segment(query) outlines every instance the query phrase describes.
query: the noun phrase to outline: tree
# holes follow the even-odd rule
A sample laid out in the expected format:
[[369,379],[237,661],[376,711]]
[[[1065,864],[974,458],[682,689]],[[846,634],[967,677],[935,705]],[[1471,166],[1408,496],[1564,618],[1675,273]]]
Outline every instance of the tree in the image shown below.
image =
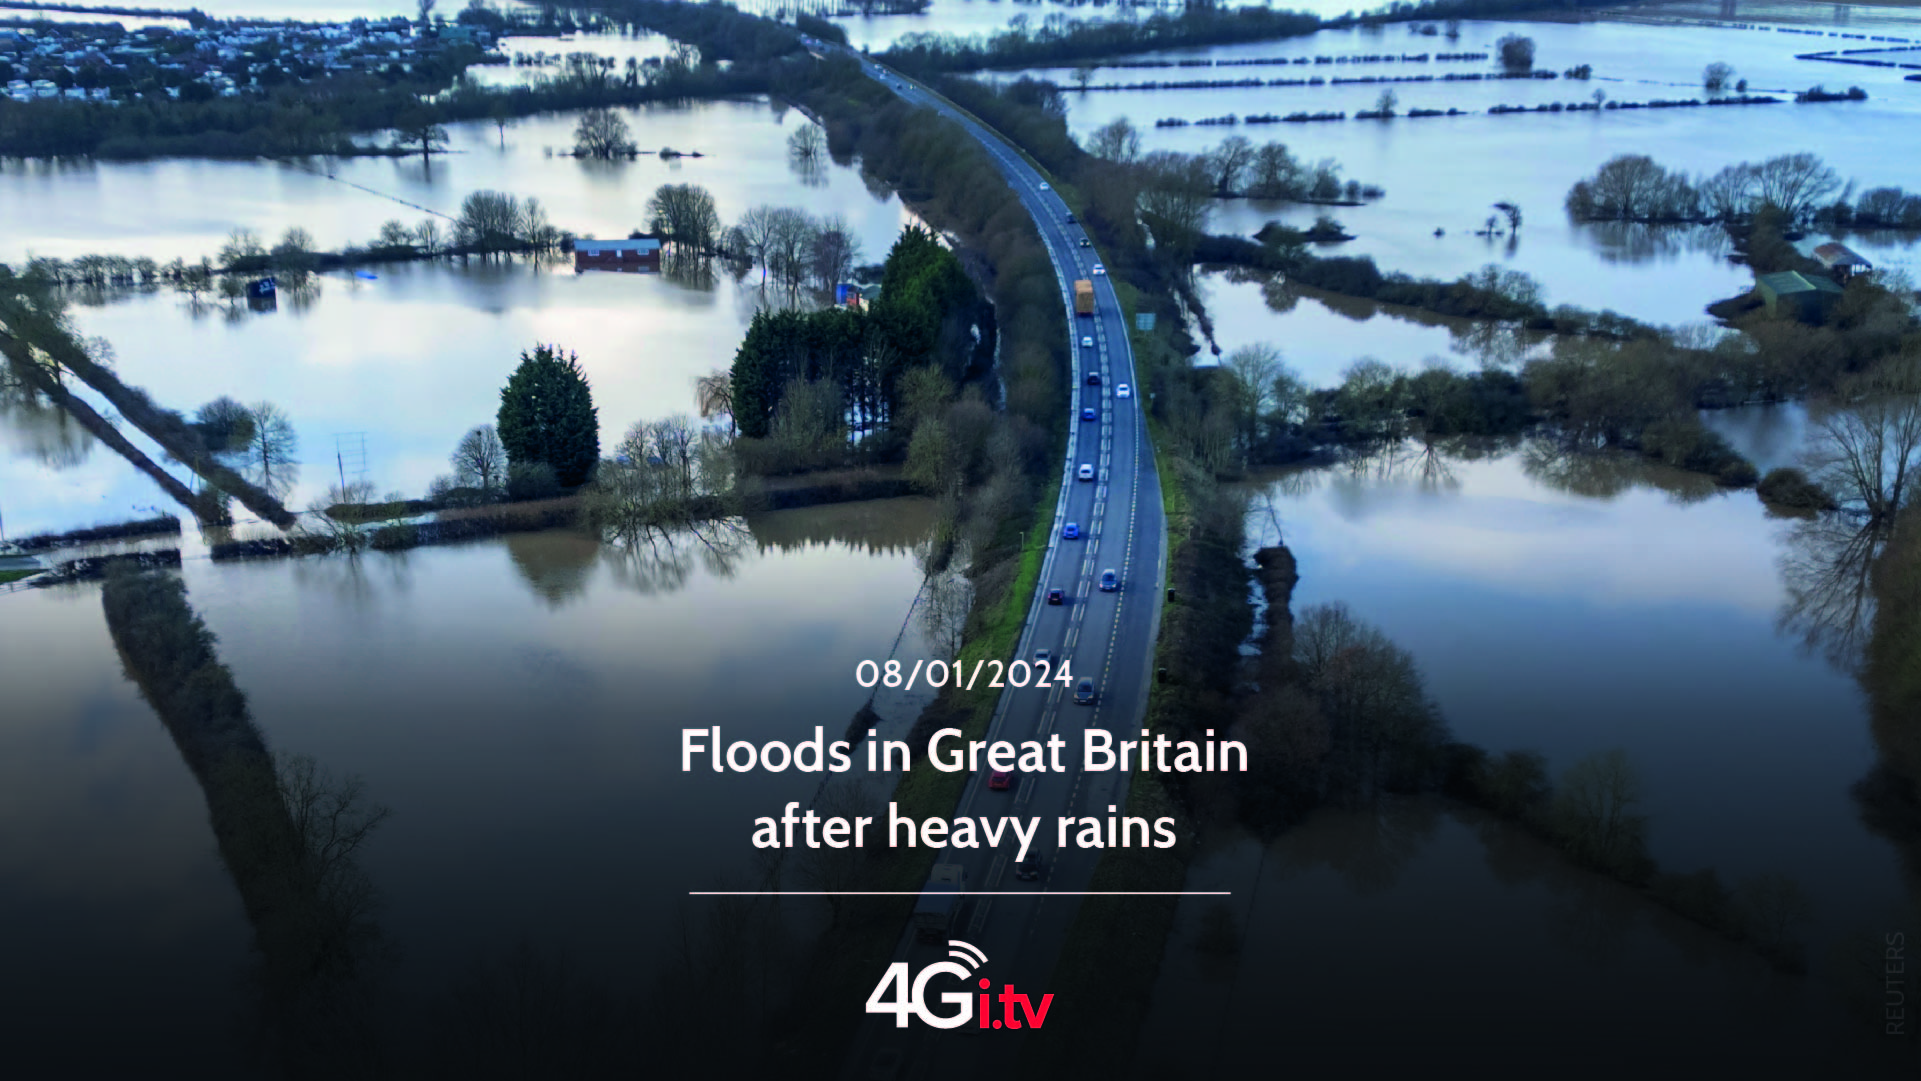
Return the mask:
[[436,112],[429,107],[421,106],[404,110],[395,118],[393,144],[396,149],[417,148],[423,158],[430,158],[431,153],[444,152],[448,139],[447,131],[439,124]]
[[253,413],[231,397],[221,396],[203,405],[196,412],[193,427],[197,430],[208,449],[216,454],[240,450],[251,444],[254,428]]
[[811,258],[815,283],[824,290],[830,290],[849,277],[861,254],[859,240],[843,216],[835,214],[823,219],[815,236]]
[[1891,523],[1913,501],[1921,478],[1921,361],[1911,359],[1886,362],[1871,374],[1856,377],[1842,384],[1838,402],[1815,419],[1801,462],[1814,485],[1832,494],[1844,510],[1875,524]]
[[504,149],[504,134],[505,128],[513,123],[515,118],[511,108],[503,96],[495,101],[489,111],[488,119],[496,125],[500,149]]
[[560,486],[575,487],[587,481],[600,457],[598,419],[587,379],[572,351],[563,355],[557,346],[543,344],[521,354],[521,363],[502,390],[496,428],[499,439],[513,465],[544,464],[551,468]]
[[1221,364],[1222,372],[1231,380],[1232,398],[1243,451],[1252,446],[1260,419],[1273,411],[1277,385],[1287,371],[1278,349],[1265,344],[1256,344],[1242,347],[1229,354]]
[[1645,871],[1649,864],[1645,853],[1646,817],[1633,813],[1643,797],[1641,778],[1624,751],[1615,749],[1584,756],[1564,773],[1554,793],[1550,811],[1555,830],[1574,857],[1593,866],[1630,879]]
[[421,253],[430,257],[439,254],[442,249],[443,243],[438,224],[435,219],[429,218],[422,221],[416,228],[414,235],[414,243]]
[[758,205],[749,209],[741,218],[734,230],[743,249],[737,254],[761,269],[764,282],[769,266],[773,242],[776,208],[763,205]]
[[260,487],[276,495],[284,494],[292,485],[297,464],[298,440],[294,427],[285,412],[271,402],[262,401],[249,408],[252,430],[245,448],[244,465]]
[[1503,212],[1507,216],[1510,234],[1517,233],[1521,226],[1522,218],[1522,211],[1518,204],[1505,200],[1493,204],[1494,208]]
[[1499,39],[1497,43],[1498,56],[1503,66],[1507,71],[1517,73],[1531,71],[1534,65],[1535,51],[1535,44],[1532,38],[1510,33]]
[[437,5],[437,0],[416,0],[416,8],[417,14],[416,23],[423,27],[428,26],[433,11]]
[[1122,164],[1130,164],[1138,160],[1142,151],[1142,140],[1140,134],[1124,116],[1097,129],[1090,135],[1087,150],[1094,156]]
[[818,224],[803,210],[782,207],[771,210],[769,226],[768,267],[776,279],[796,291],[807,279],[811,266],[811,255],[818,230]]
[[1710,92],[1720,92],[1726,88],[1734,76],[1734,70],[1731,65],[1717,60],[1707,65],[1703,72],[1703,87]]
[[402,222],[396,219],[390,219],[382,224],[375,241],[375,247],[385,251],[410,253],[413,249],[414,239],[413,231]]
[[576,156],[607,160],[634,154],[637,148],[631,137],[631,131],[625,120],[611,109],[591,108],[583,112],[574,130],[574,152]]
[[1223,196],[1239,194],[1244,174],[1255,154],[1251,141],[1242,136],[1233,136],[1228,138],[1207,154],[1206,158],[1215,194]]
[[728,369],[718,369],[695,380],[697,406],[700,416],[705,419],[724,414],[728,416],[730,424],[730,434],[737,434],[738,428],[733,415],[734,409],[731,373]]
[[811,163],[816,162],[825,155],[826,147],[826,138],[820,127],[811,123],[803,123],[790,134],[787,143],[790,155],[800,161]]
[[1386,117],[1392,117],[1398,104],[1398,95],[1390,88],[1386,88],[1380,93],[1375,106],[1375,111]]
[[1286,199],[1295,198],[1302,194],[1304,189],[1302,165],[1281,142],[1268,142],[1257,149],[1249,166],[1248,194],[1256,198],[1271,199]]
[[1828,204],[1845,187],[1843,179],[1816,154],[1802,152],[1769,158],[1755,168],[1753,180],[1756,197],[1761,204],[1777,207],[1792,220],[1804,219],[1817,207]]
[[475,488],[490,492],[504,482],[508,457],[493,425],[481,425],[470,430],[461,440],[449,459],[459,486]]
[[279,243],[275,245],[270,254],[272,267],[276,272],[298,278],[312,270],[315,263],[313,252],[314,243],[311,234],[305,229],[297,226],[288,228]]
[[483,252],[503,250],[518,246],[523,214],[517,197],[500,192],[483,189],[472,192],[463,200],[461,212],[455,223],[454,240],[457,245]]
[[720,222],[713,197],[704,187],[692,184],[666,184],[657,188],[647,203],[646,211],[649,230],[661,236],[666,243],[690,252],[708,252],[714,249],[720,238]]
[[1201,234],[1205,233],[1208,218],[1213,208],[1216,175],[1205,159],[1161,150],[1148,156],[1144,163],[1145,174],[1140,196],[1140,211],[1145,222],[1154,230],[1156,241],[1176,253],[1191,251]]
[[1081,92],[1085,93],[1095,73],[1095,67],[1090,64],[1083,64],[1076,67],[1073,77],[1077,87]]
[[268,258],[268,252],[255,232],[246,228],[234,228],[217,253],[217,263],[221,269],[233,271],[249,271],[263,268]]

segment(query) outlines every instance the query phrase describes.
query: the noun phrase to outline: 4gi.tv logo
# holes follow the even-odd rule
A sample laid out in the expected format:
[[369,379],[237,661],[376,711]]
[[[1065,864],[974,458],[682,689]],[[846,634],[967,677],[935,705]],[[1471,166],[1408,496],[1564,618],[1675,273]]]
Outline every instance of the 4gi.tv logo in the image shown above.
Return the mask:
[[[992,993],[989,978],[978,978],[979,994],[968,990],[940,991],[938,1001],[951,1009],[944,1011],[931,1008],[927,1000],[930,982],[938,976],[950,976],[966,984],[988,959],[983,951],[964,941],[949,940],[949,956],[956,959],[926,966],[911,978],[908,962],[892,962],[864,1004],[867,1013],[894,1014],[896,1027],[907,1028],[913,1016],[938,1029],[956,1029],[977,1018],[979,1029],[1040,1029],[1043,1025],[1052,1001],[1052,993],[1042,994],[1037,1010],[1026,993],[1017,993],[1013,984],[1006,984],[998,994]],[[1002,1008],[1000,1017],[995,1018],[993,1006],[997,1001]]]

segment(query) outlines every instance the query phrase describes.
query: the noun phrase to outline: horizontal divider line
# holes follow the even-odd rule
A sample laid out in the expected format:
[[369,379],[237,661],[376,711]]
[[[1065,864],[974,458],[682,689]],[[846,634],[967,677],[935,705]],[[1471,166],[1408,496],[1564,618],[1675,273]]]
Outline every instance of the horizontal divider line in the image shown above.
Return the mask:
[[[988,891],[959,890],[939,892],[959,896],[1065,896],[1232,896],[1231,891],[1106,891],[1088,890]],[[797,890],[747,891],[689,891],[688,896],[919,896],[926,892],[921,890],[901,891],[817,891]]]

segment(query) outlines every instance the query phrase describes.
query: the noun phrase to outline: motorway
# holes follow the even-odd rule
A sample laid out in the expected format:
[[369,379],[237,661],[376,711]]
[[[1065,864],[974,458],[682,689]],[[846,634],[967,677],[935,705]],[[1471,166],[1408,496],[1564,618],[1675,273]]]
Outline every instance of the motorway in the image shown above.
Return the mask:
[[[967,892],[951,936],[971,943],[988,955],[979,975],[1027,991],[1038,1004],[1081,899],[1066,891],[1086,890],[1101,851],[1060,846],[1056,816],[1108,816],[1110,807],[1124,808],[1128,776],[1120,771],[1082,772],[1082,730],[1099,725],[1121,738],[1137,737],[1145,712],[1165,576],[1166,532],[1159,481],[1144,419],[1125,320],[1108,277],[1094,272],[1099,256],[1042,175],[1004,141],[939,96],[858,55],[864,71],[912,104],[931,108],[961,125],[983,143],[1031,214],[1055,268],[1071,334],[1072,416],[1052,539],[1016,655],[1031,661],[1038,649],[1069,662],[1074,683],[1091,676],[1097,693],[1093,704],[1076,704],[1071,685],[1004,691],[987,738],[1014,741],[1063,736],[1066,771],[1017,775],[1011,790],[990,790],[985,771],[971,776],[954,816],[1041,818],[1033,846],[1044,866],[1039,880],[1021,881],[1012,873],[1016,844],[994,849],[947,849],[940,860],[965,866]],[[897,1029],[891,1016],[866,1017],[841,1076],[855,1081],[973,1077],[1011,1062],[1025,1033],[985,1032],[974,1026],[943,1032],[918,1023]],[[949,959],[947,945],[918,942],[910,926],[894,955],[914,968]],[[1094,282],[1097,312],[1091,318],[1074,315],[1072,287],[1077,278]],[[1099,591],[1100,574],[1112,568],[1121,579],[1118,592]],[[1065,604],[1045,604],[1048,589],[1063,589]],[[1075,479],[1082,464],[1095,467],[1093,481]],[[1069,522],[1078,526],[1082,539],[1063,539]],[[1094,408],[1097,420],[1081,420],[1083,408]],[[1123,383],[1135,392],[1124,399],[1116,393]]]

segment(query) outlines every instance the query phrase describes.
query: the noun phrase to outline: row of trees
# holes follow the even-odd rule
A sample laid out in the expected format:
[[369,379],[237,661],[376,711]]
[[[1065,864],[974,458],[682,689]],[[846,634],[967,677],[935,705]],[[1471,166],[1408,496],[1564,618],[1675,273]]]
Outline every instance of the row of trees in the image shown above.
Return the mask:
[[[781,423],[796,431],[818,432],[820,413],[842,419],[831,426],[854,435],[889,426],[899,404],[899,379],[908,369],[930,365],[957,383],[970,367],[979,294],[954,254],[923,228],[913,225],[903,231],[883,264],[880,298],[865,312],[837,306],[809,314],[793,311],[762,312],[755,317],[738,351],[729,378],[731,410],[743,436],[766,439]],[[786,403],[795,390],[805,386],[833,387],[827,407],[810,397]]]
[[1088,137],[1086,152],[1105,160],[1126,165],[1141,164],[1152,174],[1151,187],[1165,186],[1182,191],[1221,197],[1243,196],[1256,199],[1329,201],[1342,199],[1379,198],[1384,192],[1378,187],[1351,180],[1342,182],[1340,164],[1330,157],[1311,164],[1295,156],[1285,144],[1274,140],[1258,146],[1244,136],[1232,136],[1197,156],[1164,151],[1142,156],[1141,135],[1124,116],[1098,128]]
[[1741,222],[1752,218],[1764,207],[1775,207],[1791,222],[1815,221],[1878,227],[1921,228],[1921,196],[1895,187],[1872,188],[1851,199],[1854,185],[1816,155],[1807,152],[1778,155],[1758,163],[1737,163],[1705,177],[1691,178],[1683,171],[1667,169],[1646,155],[1619,154],[1602,165],[1593,176],[1577,182],[1566,197],[1566,208],[1575,219],[1641,222]]

